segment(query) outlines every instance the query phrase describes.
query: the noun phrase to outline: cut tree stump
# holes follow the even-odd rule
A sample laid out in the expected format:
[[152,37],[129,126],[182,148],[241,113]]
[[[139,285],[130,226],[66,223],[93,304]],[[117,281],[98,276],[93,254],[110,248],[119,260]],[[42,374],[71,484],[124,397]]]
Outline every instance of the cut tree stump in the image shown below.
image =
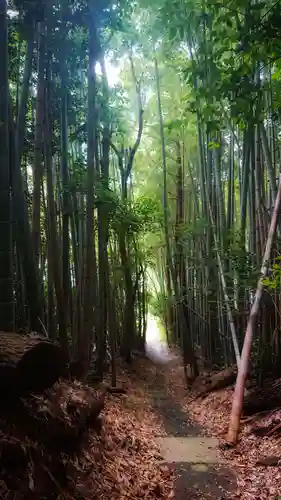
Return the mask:
[[41,393],[45,390],[53,386],[56,381],[67,373],[67,359],[61,347],[57,344],[49,341],[45,338],[38,335],[20,335],[16,333],[9,333],[0,331],[0,395],[8,397],[10,399],[17,399],[32,393]]

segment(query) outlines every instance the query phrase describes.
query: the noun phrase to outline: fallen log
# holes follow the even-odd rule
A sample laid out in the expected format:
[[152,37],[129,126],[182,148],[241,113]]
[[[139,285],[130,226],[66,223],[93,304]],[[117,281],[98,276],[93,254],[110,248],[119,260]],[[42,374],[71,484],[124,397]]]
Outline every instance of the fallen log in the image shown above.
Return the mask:
[[9,333],[0,331],[0,396],[15,399],[34,393],[41,393],[45,390],[53,386],[56,381],[67,373],[67,359],[61,347],[57,344],[49,341],[45,338],[38,335],[20,335],[16,333]]
[[[206,395],[211,392],[225,388],[234,383],[236,379],[237,375],[237,369],[236,364],[223,370],[217,373],[208,376],[205,380],[201,380],[200,383],[201,387],[196,390],[198,390],[197,397],[202,397]],[[193,388],[196,387],[194,383]]]
[[51,390],[45,391],[44,395],[35,395],[25,399],[21,399],[14,412],[8,412],[6,416],[15,428],[24,429],[24,435],[33,442],[38,442],[51,452],[63,452],[70,455],[79,451],[85,439],[88,435],[90,429],[100,433],[102,425],[100,418],[100,414],[104,408],[106,393],[97,396],[87,387],[81,391],[77,385],[61,381]]
[[26,499],[61,498],[68,499],[81,497],[81,492],[75,489],[77,480],[81,470],[81,464],[84,457],[79,453],[84,449],[88,438],[93,439],[93,432],[89,433],[89,428],[98,434],[101,430],[103,421],[99,415],[103,408],[106,395],[98,393],[89,387],[75,382],[61,380],[43,394],[20,399],[17,403],[17,411],[9,412],[5,415],[1,415],[0,424],[0,499],[11,498]]
[[83,444],[84,438],[88,436],[89,429],[92,429],[100,433],[101,428],[101,423],[99,416],[104,407],[105,395],[103,395],[98,399],[92,398],[88,401],[86,406],[82,406],[77,402],[71,402],[67,405],[65,415],[63,412],[60,414],[52,408],[46,409],[45,412],[29,415],[29,423],[31,424],[27,433],[31,438],[40,439],[47,449],[62,451],[67,454],[77,453]]
[[281,406],[281,378],[273,382],[271,380],[266,383],[262,388],[254,388],[248,392],[245,398],[243,410],[244,415],[252,415],[257,413],[276,409]]

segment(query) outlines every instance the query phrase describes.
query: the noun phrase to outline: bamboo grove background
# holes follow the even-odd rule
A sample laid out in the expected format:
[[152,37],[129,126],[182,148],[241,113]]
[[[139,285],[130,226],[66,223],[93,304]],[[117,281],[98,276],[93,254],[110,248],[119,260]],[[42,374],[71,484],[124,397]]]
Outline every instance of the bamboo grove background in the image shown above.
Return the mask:
[[[134,350],[143,348],[148,311],[160,317],[165,325],[168,341],[180,345],[185,365],[190,365],[193,377],[204,363],[219,367],[232,364],[241,351],[246,323],[259,275],[278,183],[280,166],[280,46],[281,22],[279,2],[250,0],[226,1],[189,0],[153,3],[153,8],[143,0],[138,2],[28,1],[18,1],[7,5],[5,0],[0,0],[0,328],[6,331],[38,331],[60,341],[82,377],[92,367],[101,379],[108,361],[115,379],[116,354],[130,362]],[[280,373],[280,224],[279,220],[267,285],[255,335],[253,364],[261,381],[266,373]],[[119,80],[112,85],[109,75],[115,65],[119,70]]]

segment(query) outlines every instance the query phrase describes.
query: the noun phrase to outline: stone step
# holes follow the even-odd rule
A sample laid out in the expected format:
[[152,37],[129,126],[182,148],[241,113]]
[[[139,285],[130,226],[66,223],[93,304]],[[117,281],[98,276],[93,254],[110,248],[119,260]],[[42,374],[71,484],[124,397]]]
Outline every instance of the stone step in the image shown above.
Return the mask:
[[219,442],[216,438],[203,437],[163,437],[157,438],[160,448],[162,457],[166,463],[178,463],[209,464],[217,464],[220,462],[218,454],[218,446]]

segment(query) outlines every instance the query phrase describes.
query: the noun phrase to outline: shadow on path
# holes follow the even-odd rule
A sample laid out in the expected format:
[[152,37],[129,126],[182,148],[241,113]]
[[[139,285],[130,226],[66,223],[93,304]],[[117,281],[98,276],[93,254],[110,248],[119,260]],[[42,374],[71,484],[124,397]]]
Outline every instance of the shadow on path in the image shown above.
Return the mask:
[[[204,438],[201,427],[194,423],[182,409],[179,403],[172,398],[168,393],[165,382],[165,376],[159,371],[149,385],[150,394],[153,406],[163,422],[166,431],[169,437],[183,438],[186,444],[186,461],[179,461],[175,459],[172,463],[167,463],[167,466],[176,471],[177,477],[175,488],[175,500],[198,499],[225,500],[230,498],[230,492],[236,491],[236,481],[235,474],[226,467],[218,463],[208,463],[207,456],[205,463],[194,463],[191,457],[194,453],[189,456],[188,447],[190,442],[190,449],[194,444],[194,438],[201,438],[201,442],[204,443]],[[177,455],[178,440],[175,438],[175,445],[174,455]]]
[[201,436],[201,431],[200,427],[190,420],[186,414],[182,409],[179,403],[177,402],[169,395],[166,387],[164,375],[157,372],[156,376],[150,387],[150,393],[152,400],[154,409],[158,412],[164,424],[165,429],[168,435],[176,437]]

